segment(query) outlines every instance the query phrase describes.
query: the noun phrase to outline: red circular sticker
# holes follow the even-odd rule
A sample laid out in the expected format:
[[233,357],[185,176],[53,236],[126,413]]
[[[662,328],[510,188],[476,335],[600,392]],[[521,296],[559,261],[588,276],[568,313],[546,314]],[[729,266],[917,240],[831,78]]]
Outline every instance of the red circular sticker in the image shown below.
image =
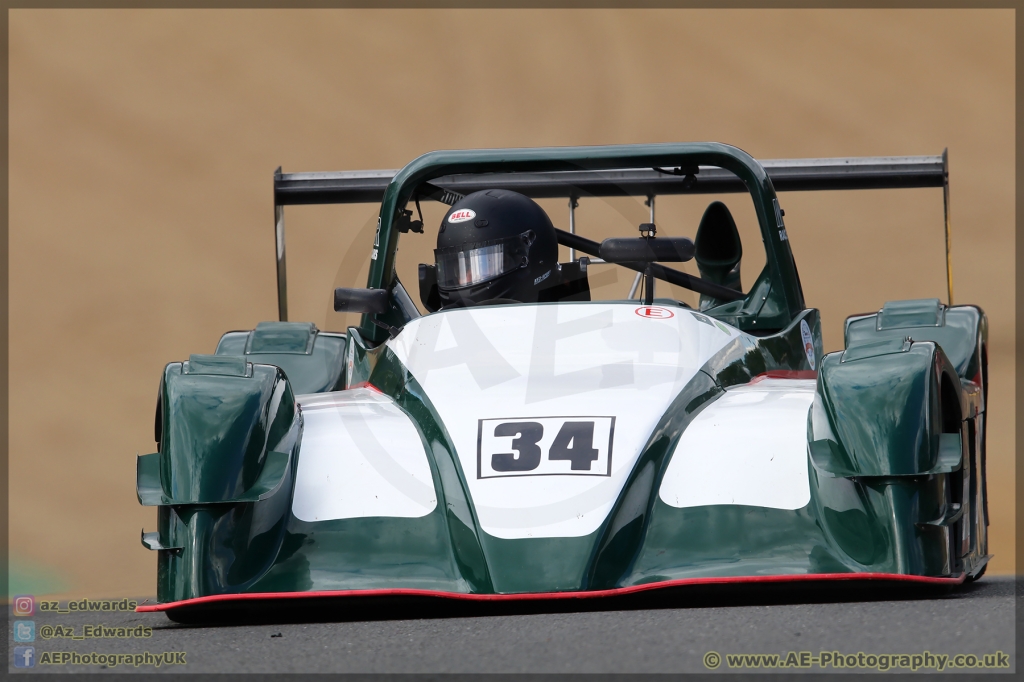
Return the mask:
[[662,307],[652,306],[642,306],[635,309],[635,313],[639,316],[647,318],[660,319],[668,319],[674,317],[674,313],[670,310]]

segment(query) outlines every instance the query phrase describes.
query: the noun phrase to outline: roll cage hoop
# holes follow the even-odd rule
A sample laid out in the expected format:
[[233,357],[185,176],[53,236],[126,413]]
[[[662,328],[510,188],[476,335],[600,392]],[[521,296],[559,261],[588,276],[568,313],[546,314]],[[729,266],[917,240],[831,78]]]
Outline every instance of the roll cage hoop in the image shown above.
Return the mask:
[[[416,199],[432,199],[453,204],[456,197],[486,188],[511,189],[535,198],[568,197],[571,206],[582,196],[642,196],[650,199],[663,194],[750,193],[766,250],[766,267],[742,299],[717,305],[708,313],[749,331],[781,329],[806,307],[776,191],[937,187],[944,188],[947,276],[950,305],[952,301],[952,281],[949,249],[948,155],[929,157],[874,157],[767,161],[761,164],[744,151],[730,145],[704,142],[606,146],[437,151],[424,154],[398,171],[282,174],[280,168],[274,173],[279,319],[287,320],[287,302],[283,206],[302,204],[363,203],[382,201],[366,287],[391,291],[396,281],[395,259],[402,220],[407,222],[406,205]],[[358,331],[368,340],[381,342],[387,333],[371,319],[398,327],[408,321],[397,299],[388,311],[375,315],[364,314]]]

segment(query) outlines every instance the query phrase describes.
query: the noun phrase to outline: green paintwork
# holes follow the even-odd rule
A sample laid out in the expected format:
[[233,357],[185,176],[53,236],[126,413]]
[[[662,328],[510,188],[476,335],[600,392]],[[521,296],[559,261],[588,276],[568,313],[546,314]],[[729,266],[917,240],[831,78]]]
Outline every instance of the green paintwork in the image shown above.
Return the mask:
[[385,346],[378,354],[368,381],[395,401],[409,415],[420,430],[432,469],[436,472],[435,487],[442,495],[453,555],[463,575],[473,587],[473,591],[492,591],[491,579],[481,544],[481,536],[466,479],[453,444],[437,413],[420,385]]
[[[675,443],[694,416],[724,392],[768,371],[811,369],[799,332],[803,321],[811,330],[819,374],[819,391],[859,404],[877,382],[877,395],[893,394],[876,363],[895,363],[896,376],[919,378],[897,383],[911,395],[925,396],[917,402],[901,397],[905,410],[916,406],[929,430],[934,427],[935,392],[919,388],[944,375],[957,377],[935,343],[888,344],[885,351],[855,352],[846,363],[841,352],[821,357],[821,324],[816,309],[802,310],[783,330],[768,336],[742,335],[711,358],[677,397],[652,433],[608,518],[597,532],[585,537],[505,540],[480,531],[464,474],[447,432],[420,386],[385,345],[369,347],[358,329],[348,330],[345,385],[368,383],[393,398],[419,428],[438,495],[438,507],[422,519],[370,518],[308,523],[289,514],[290,494],[281,487],[258,505],[276,500],[281,514],[257,542],[248,541],[246,519],[255,504],[161,506],[158,545],[182,549],[160,550],[160,601],[234,591],[260,592],[367,589],[397,587],[473,593],[521,593],[603,589],[683,577],[862,571],[948,575],[980,565],[985,543],[975,539],[966,557],[956,554],[964,533],[954,502],[965,479],[959,465],[960,434],[938,434],[913,475],[897,476],[897,469],[843,469],[808,458],[812,503],[795,511],[726,505],[685,509],[669,507],[657,495]],[[933,442],[918,429],[898,430],[909,422],[895,416],[891,423],[844,417],[850,424],[829,427],[843,435],[836,443],[868,439],[918,438],[917,443]],[[239,540],[231,563],[219,557],[213,544]],[[254,379],[217,373],[206,380],[243,382]],[[985,520],[976,510],[971,517],[978,526]],[[706,324],[721,324],[708,314]]]
[[235,504],[160,506],[158,510],[158,534],[161,545],[180,549],[159,551],[157,593],[159,601],[175,601],[204,595],[242,592],[250,589],[271,567],[279,553],[289,512],[293,475],[293,471],[286,481],[287,490],[260,502]]
[[243,359],[229,356],[193,356],[185,363],[170,363],[165,370],[161,394],[163,428],[159,457],[161,490],[168,499],[193,504],[216,503],[239,498],[253,488],[261,474],[270,451],[291,452],[296,442],[298,416],[293,394],[281,370],[277,367],[247,363]]
[[[944,380],[958,395],[960,382],[940,347],[931,342],[899,344],[903,350],[848,358],[858,347],[825,356],[819,376],[818,395],[811,411],[809,435],[812,460],[820,469],[842,476],[893,476],[948,472],[959,465],[959,456],[952,464],[941,457],[940,436],[943,432],[941,393]],[[959,433],[955,433],[956,447],[959,452]]]
[[945,478],[936,476],[923,480],[895,479],[866,482],[826,476],[810,468],[812,502],[806,507],[793,511],[729,505],[677,509],[656,499],[649,530],[633,571],[621,581],[627,585],[691,577],[823,573],[872,572],[926,575],[950,575],[951,560],[941,532],[922,532],[916,524],[941,512]]
[[262,578],[248,590],[255,592],[286,592],[295,591],[387,588],[397,586],[465,593],[472,591],[470,584],[462,575],[452,555],[443,506],[439,507],[426,516],[414,519],[377,517],[349,519],[310,523],[289,517],[285,538],[272,566]]
[[674,400],[653,431],[624,486],[617,502],[599,532],[599,541],[595,543],[585,586],[592,589],[605,589],[621,585],[644,542],[651,520],[652,507],[657,500],[662,478],[673,450],[686,426],[703,408],[724,392],[708,373],[700,370]]
[[495,593],[506,594],[541,592],[576,591],[586,588],[586,577],[592,552],[598,533],[580,537],[503,539],[482,532],[483,545],[492,576]]
[[[350,520],[310,524],[291,518],[283,548],[295,547],[294,553],[284,550],[265,580],[254,586],[251,591],[306,589],[365,589],[396,586],[429,588],[482,593],[513,593],[600,589],[621,584],[644,543],[645,528],[668,457],[686,425],[701,408],[723,392],[721,387],[706,373],[701,371],[679,396],[654,432],[658,435],[648,443],[610,516],[596,533],[578,538],[500,539],[479,530],[459,460],[438,416],[416,381],[384,345],[367,352],[357,330],[350,330],[349,337],[358,377],[392,397],[420,429],[443,507],[447,534],[442,544],[431,520],[438,512],[418,520],[390,519]],[[806,310],[778,335],[763,338],[747,337],[742,345],[725,349],[707,364],[733,379],[728,385],[740,384],[769,369],[809,369],[799,332],[800,321],[808,321],[820,353],[820,325],[816,310]],[[428,552],[410,544],[410,552],[384,551],[369,541],[351,541],[358,529],[372,527],[375,542],[400,545],[409,525],[432,527],[423,537],[431,538]],[[453,562],[464,582],[453,583],[447,568]],[[334,568],[322,574],[316,568],[326,562]],[[434,559],[425,563],[424,552]]]
[[938,298],[912,301],[887,302],[879,314],[849,317],[845,325],[845,340],[847,348],[871,342],[912,337],[914,341],[933,341],[940,345],[960,377],[980,383],[983,350],[987,343],[988,329],[987,319],[983,311],[975,306],[961,306],[947,307],[939,303]]
[[[656,499],[650,510],[651,520],[631,573],[615,583],[625,585],[688,577],[798,573],[875,572],[926,575],[949,575],[968,568],[984,554],[979,551],[961,561],[955,552],[959,531],[950,513],[962,453],[960,434],[941,434],[942,423],[934,424],[930,416],[938,411],[937,403],[924,394],[916,402],[901,396],[883,396],[881,388],[870,401],[872,386],[894,388],[877,366],[865,363],[891,362],[897,377],[936,378],[935,366],[949,375],[951,368],[934,343],[914,344],[924,360],[916,367],[893,353],[875,353],[843,366],[841,352],[823,358],[812,420],[824,417],[822,391],[836,392],[835,367],[845,374],[846,401],[842,402],[843,434],[859,442],[874,437],[877,442],[857,451],[868,462],[877,464],[879,453],[890,454],[889,470],[822,465],[813,448],[810,462],[811,504],[794,511],[737,506],[716,506],[676,509]],[[754,347],[741,355],[740,365],[721,362],[738,356],[738,349],[724,349],[722,359],[708,363],[720,366],[720,372],[742,381],[758,371],[767,371],[763,353],[753,351],[763,344],[745,341]],[[919,441],[917,452],[924,458],[914,476],[894,476],[894,466],[908,451],[899,447],[901,437]],[[890,418],[887,409],[932,410],[922,420],[907,424],[901,411]],[[785,333],[763,345],[782,353]]]
[[160,477],[160,456],[158,452],[152,454],[137,456],[137,486],[137,497],[140,503],[145,506],[154,506],[162,504],[170,504],[170,498],[164,495]]
[[276,322],[262,322],[252,331],[229,332],[223,335],[214,354],[221,356],[241,356],[249,362],[279,366],[283,370],[294,393],[298,395],[323,392],[343,388],[340,383],[344,368],[345,335],[319,331],[312,323]]
[[[701,144],[433,152],[416,159],[396,175],[386,192],[367,286],[392,290],[392,306],[379,319],[395,327],[407,323],[410,312],[393,272],[399,234],[393,221],[421,183],[443,175],[496,171],[538,171],[715,165],[735,172],[750,189],[766,250],[766,265],[743,300],[718,305],[708,301],[698,320],[712,326],[730,324],[746,332],[711,358],[682,390],[653,429],[605,522],[588,537],[507,540],[481,531],[466,477],[445,426],[420,385],[382,342],[388,335],[367,316],[346,334],[322,333],[309,323],[261,323],[255,330],[225,333],[212,356],[197,356],[165,368],[158,407],[158,453],[137,458],[138,500],[158,507],[157,531],[143,535],[143,544],[158,551],[158,599],[165,602],[223,593],[406,588],[481,594],[595,590],[690,577],[869,572],[938,576],[977,575],[987,559],[985,468],[986,317],[976,306],[944,307],[937,299],[889,302],[877,313],[847,319],[845,351],[824,355],[818,311],[806,308],[772,185],[758,163],[734,146]],[[808,417],[810,504],[795,511],[725,504],[681,509],[665,504],[657,495],[676,443],[694,416],[723,394],[767,372],[809,372],[817,370],[817,393]],[[422,518],[364,518],[304,523],[290,513],[302,420],[293,395],[345,389],[368,384],[391,397],[416,425],[427,455],[438,503]],[[801,335],[802,322],[810,328],[814,353],[809,359]]]
[[279,367],[247,363],[244,357],[226,355],[192,356],[187,363],[171,363],[165,368],[160,395],[159,453],[139,458],[137,492],[141,503],[158,504],[158,529],[152,541],[156,546],[175,549],[158,552],[158,596],[161,600],[182,599],[205,594],[239,591],[263,575],[272,563],[283,534],[284,521],[289,511],[300,425],[299,415],[289,383]]
[[368,351],[357,330],[351,329],[347,353],[356,374],[355,383],[370,381],[375,387],[396,398],[397,404],[413,418],[425,445],[439,504],[429,515],[416,519],[392,518],[351,519],[312,523],[290,517],[282,550],[273,567],[252,591],[275,591],[385,588],[400,584],[405,587],[460,592],[492,592],[492,587],[479,539],[476,520],[464,478],[449,437],[418,384],[384,345]]
[[773,295],[773,283],[769,267],[766,265],[751,287],[744,299],[721,304],[702,296],[701,310],[733,326],[746,331],[760,333],[763,328],[768,334],[774,329],[785,326],[789,318],[786,308],[777,293]]
[[813,371],[803,349],[800,325],[802,321],[806,321],[812,335],[816,365],[820,362],[823,352],[820,318],[817,309],[807,309],[795,317],[787,327],[775,334],[765,337],[741,336],[708,361],[704,370],[724,388],[748,383],[758,375],[779,370]]
[[[267,498],[279,489],[286,477],[291,461],[291,452],[267,452],[265,461],[256,482],[244,493],[229,499],[218,500],[217,503],[255,502]],[[137,475],[137,493],[140,503],[146,506],[192,504],[201,503],[200,500],[174,499],[164,494],[160,479],[160,453],[138,456]]]
[[[919,485],[944,485],[943,490],[932,495],[944,500],[942,508],[931,512],[934,517],[921,520],[915,531],[930,539],[929,548],[945,543],[952,548],[943,559],[937,559],[931,564],[945,566],[939,575],[964,571],[974,575],[983,568],[987,559],[987,526],[986,441],[987,357],[988,324],[984,312],[977,306],[945,306],[936,299],[887,302],[878,313],[847,318],[845,333],[847,353],[863,354],[869,345],[876,349],[875,359],[880,362],[898,362],[898,354],[881,355],[876,352],[886,343],[892,348],[905,346],[907,337],[913,340],[912,347],[929,346],[919,342],[932,342],[942,349],[935,353],[946,361],[936,360],[946,378],[947,395],[951,397],[941,411],[951,413],[959,409],[959,425],[947,422],[939,432],[935,466],[929,470],[938,474],[926,478],[892,479],[909,489],[904,493],[912,499],[915,481],[922,481]],[[836,472],[845,462],[845,452],[829,440],[827,453],[813,443],[810,454],[816,462],[819,455],[832,455]],[[851,391],[850,401],[862,401],[862,396]],[[913,538],[915,534],[907,530],[902,537]]]
[[644,545],[632,569],[622,580],[622,584],[629,585],[692,577],[789,574],[796,573],[839,573],[851,570],[831,552],[811,508],[792,511],[735,505],[675,509],[655,497]]

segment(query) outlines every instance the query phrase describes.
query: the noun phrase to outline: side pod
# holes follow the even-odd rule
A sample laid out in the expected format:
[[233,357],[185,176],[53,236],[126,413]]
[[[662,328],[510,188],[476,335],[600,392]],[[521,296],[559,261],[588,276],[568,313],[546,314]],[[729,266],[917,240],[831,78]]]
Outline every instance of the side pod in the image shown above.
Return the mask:
[[161,385],[157,421],[158,453],[138,457],[137,492],[141,504],[158,506],[158,531],[143,534],[143,545],[158,552],[158,599],[163,602],[214,594],[244,591],[267,571],[276,557],[282,540],[293,487],[301,419],[289,382],[279,367],[247,363],[243,357],[191,355],[189,362],[167,364]]

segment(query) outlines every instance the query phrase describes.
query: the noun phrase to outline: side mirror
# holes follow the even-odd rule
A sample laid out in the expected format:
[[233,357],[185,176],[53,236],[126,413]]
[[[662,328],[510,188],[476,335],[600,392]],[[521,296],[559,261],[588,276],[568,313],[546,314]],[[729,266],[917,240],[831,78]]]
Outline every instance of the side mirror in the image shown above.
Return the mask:
[[654,237],[642,238],[614,238],[606,239],[600,244],[599,254],[601,258],[610,263],[645,262],[685,262],[692,259],[695,251],[693,242],[687,237]]
[[385,312],[390,308],[388,290],[382,289],[336,288],[334,294],[334,311],[341,312],[376,314]]

